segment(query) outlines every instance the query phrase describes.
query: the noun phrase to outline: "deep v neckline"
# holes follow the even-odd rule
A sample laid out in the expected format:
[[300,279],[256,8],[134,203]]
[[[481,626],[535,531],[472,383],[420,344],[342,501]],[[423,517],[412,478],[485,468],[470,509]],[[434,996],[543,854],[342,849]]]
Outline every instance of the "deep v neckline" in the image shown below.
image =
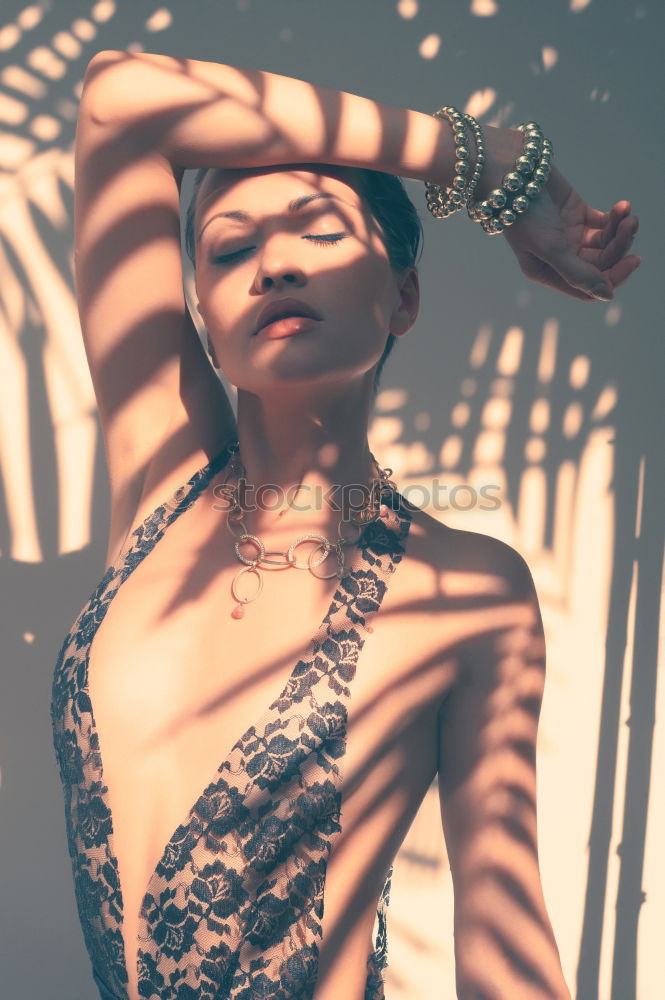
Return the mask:
[[[189,851],[201,832],[197,811],[214,790],[221,774],[232,766],[230,762],[235,752],[247,745],[252,736],[268,727],[272,716],[290,704],[290,695],[300,682],[298,676],[308,664],[307,657],[328,634],[331,621],[345,609],[347,616],[361,628],[368,628],[364,615],[377,611],[386,588],[384,584],[378,594],[358,595],[353,585],[363,559],[379,568],[381,556],[390,556],[400,551],[408,533],[411,519],[405,512],[405,501],[398,492],[382,498],[392,509],[392,532],[380,520],[364,526],[351,549],[343,578],[338,582],[325,615],[312,637],[305,645],[278,694],[227,750],[221,761],[199,790],[183,821],[178,824],[164,846],[157,862],[152,868],[140,900],[138,928],[140,934],[146,915],[146,904],[154,901],[153,890],[165,874],[172,871],[176,861]],[[214,475],[224,468],[230,456],[228,444],[220,453],[204,465],[166,501],[149,514],[130,537],[130,545],[117,556],[83,610],[77,621],[85,636],[86,644],[81,692],[89,707],[92,734],[91,743],[96,747],[101,795],[109,795],[103,773],[103,748],[100,744],[89,688],[89,663],[91,647],[98,628],[120,587],[160,540],[171,523],[194,504]],[[125,971],[129,969],[128,956],[136,966],[141,954],[138,934],[131,957],[126,955],[124,936],[125,912],[114,840],[112,813],[108,810],[107,838],[109,855],[117,877],[120,941]],[[400,540],[394,536],[395,528],[401,526]],[[387,568],[391,572],[395,568],[391,560]],[[402,513],[402,518],[395,517],[395,510]]]

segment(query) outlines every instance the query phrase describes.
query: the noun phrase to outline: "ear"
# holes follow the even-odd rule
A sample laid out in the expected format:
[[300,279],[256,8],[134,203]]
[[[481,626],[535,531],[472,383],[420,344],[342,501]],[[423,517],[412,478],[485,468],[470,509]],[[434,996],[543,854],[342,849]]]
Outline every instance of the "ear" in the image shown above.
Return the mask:
[[408,267],[399,282],[399,297],[391,316],[389,332],[394,335],[400,337],[407,333],[415,323],[419,310],[420,294],[418,273],[416,267]]

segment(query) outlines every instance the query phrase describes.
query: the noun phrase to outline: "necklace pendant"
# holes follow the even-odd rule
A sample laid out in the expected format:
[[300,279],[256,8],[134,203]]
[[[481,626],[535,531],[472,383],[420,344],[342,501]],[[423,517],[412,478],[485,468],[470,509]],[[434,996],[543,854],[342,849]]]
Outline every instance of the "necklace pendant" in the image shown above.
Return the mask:
[[243,618],[245,613],[245,609],[244,604],[240,603],[235,607],[231,613],[231,617],[235,619],[239,619]]

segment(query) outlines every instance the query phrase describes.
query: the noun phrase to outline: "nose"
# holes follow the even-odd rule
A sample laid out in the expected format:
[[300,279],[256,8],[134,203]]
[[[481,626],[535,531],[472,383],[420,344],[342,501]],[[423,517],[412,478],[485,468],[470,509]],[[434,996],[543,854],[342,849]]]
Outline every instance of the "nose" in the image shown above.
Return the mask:
[[263,252],[257,256],[257,268],[255,276],[254,287],[256,292],[263,292],[274,287],[300,287],[305,284],[307,280],[306,275],[302,268],[295,264],[286,257],[282,242],[282,249],[268,241],[264,247]]

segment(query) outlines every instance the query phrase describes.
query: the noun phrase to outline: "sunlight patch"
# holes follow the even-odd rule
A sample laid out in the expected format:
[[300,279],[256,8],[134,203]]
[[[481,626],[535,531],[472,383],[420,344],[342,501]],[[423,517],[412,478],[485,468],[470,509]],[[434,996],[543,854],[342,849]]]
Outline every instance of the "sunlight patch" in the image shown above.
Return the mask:
[[160,8],[149,17],[145,23],[145,27],[147,31],[154,32],[165,30],[171,27],[173,18],[171,12],[166,8]]
[[433,33],[424,38],[420,44],[419,49],[419,53],[422,58],[429,59],[435,58],[439,51],[441,42],[439,34]]
[[405,19],[412,19],[418,12],[419,7],[418,0],[398,0],[397,7],[397,11],[400,16]]
[[497,96],[497,92],[491,87],[487,87],[482,90],[478,90],[473,93],[468,100],[465,106],[465,112],[475,117],[479,117],[486,113],[493,105]]
[[479,16],[483,17],[495,15],[499,9],[498,5],[495,0],[472,0],[470,10],[471,14],[475,16]]
[[90,12],[92,17],[97,21],[103,23],[109,20],[116,12],[116,5],[114,0],[101,0],[93,6]]

